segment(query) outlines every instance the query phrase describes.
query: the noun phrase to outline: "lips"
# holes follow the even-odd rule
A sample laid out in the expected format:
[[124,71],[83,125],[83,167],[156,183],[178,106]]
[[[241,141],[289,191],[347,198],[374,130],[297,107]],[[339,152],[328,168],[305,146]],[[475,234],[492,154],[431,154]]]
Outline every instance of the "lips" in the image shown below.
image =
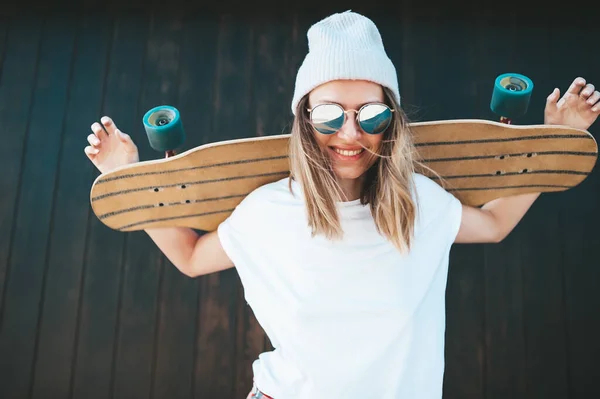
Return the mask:
[[330,146],[328,151],[331,151],[331,156],[341,162],[355,162],[362,158],[366,153],[365,149],[361,147],[356,148],[342,148],[338,147]]
[[351,150],[347,150],[333,147],[332,149],[337,153],[344,156],[355,156],[363,152],[364,150],[363,148]]

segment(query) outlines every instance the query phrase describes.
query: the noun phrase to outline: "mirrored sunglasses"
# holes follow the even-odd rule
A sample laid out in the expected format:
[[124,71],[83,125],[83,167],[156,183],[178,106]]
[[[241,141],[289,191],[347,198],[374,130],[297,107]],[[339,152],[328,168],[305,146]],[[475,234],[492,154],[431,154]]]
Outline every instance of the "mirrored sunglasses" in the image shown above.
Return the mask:
[[386,105],[381,103],[369,103],[362,106],[358,111],[354,110],[345,110],[338,104],[327,103],[320,104],[311,109],[306,110],[310,113],[310,119],[313,126],[319,133],[326,134],[331,134],[335,133],[342,127],[346,120],[346,114],[349,112],[356,112],[356,119],[360,127],[365,133],[372,134],[381,134],[387,129],[391,122],[393,110]]

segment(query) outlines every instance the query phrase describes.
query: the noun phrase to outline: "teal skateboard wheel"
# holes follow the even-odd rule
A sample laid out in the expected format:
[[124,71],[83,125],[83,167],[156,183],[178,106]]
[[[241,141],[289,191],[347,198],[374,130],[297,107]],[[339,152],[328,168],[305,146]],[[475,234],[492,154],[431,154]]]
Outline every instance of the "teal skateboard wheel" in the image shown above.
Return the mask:
[[185,140],[185,133],[181,121],[179,112],[175,107],[165,105],[153,108],[146,112],[143,118],[143,123],[150,145],[154,150],[164,152],[174,151],[182,146]]
[[507,73],[498,76],[495,81],[490,107],[492,111],[502,117],[511,119],[522,116],[527,112],[532,92],[534,86],[532,80],[523,75],[514,73]]

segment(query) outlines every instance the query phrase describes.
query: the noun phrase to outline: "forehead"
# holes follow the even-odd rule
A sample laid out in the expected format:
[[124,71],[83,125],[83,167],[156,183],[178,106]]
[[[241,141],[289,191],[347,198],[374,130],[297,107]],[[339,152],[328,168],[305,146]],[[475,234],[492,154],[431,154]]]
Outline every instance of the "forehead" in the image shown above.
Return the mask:
[[337,103],[347,108],[357,107],[369,102],[384,102],[384,93],[382,88],[379,84],[367,81],[359,80],[336,80],[319,86],[312,91],[309,96],[309,102],[311,106],[321,103],[328,102],[332,102]]

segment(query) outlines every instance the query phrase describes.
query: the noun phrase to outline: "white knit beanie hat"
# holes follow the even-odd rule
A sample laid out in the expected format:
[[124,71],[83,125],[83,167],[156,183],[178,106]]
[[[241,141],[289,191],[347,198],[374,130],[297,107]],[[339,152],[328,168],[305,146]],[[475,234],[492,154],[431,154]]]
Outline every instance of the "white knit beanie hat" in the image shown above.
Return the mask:
[[373,22],[368,18],[350,11],[334,14],[311,26],[307,33],[309,51],[300,67],[296,78],[295,89],[291,106],[294,116],[299,101],[305,95],[318,86],[329,81],[342,79],[371,81],[391,89],[400,104],[400,97],[396,70],[393,64],[386,54],[379,31]]

